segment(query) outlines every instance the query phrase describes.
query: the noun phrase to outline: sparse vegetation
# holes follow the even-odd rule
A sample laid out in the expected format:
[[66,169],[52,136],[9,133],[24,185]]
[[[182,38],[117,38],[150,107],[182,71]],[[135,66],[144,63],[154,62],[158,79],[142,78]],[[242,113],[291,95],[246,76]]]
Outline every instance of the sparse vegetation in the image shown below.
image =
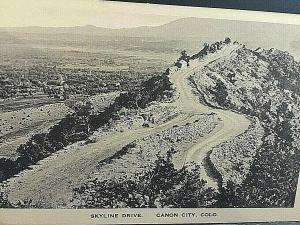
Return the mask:
[[0,188],[0,208],[12,208],[13,206],[8,200],[7,194],[2,191],[1,190]]
[[228,95],[227,88],[222,81],[218,80],[216,83],[215,90],[214,89],[213,93],[215,97],[215,101],[220,105],[226,106],[228,104],[227,101],[228,101],[227,99]]
[[210,207],[215,204],[216,198],[216,193],[213,189],[205,187],[205,181],[199,177],[199,171],[197,166],[185,167],[179,169],[175,169],[172,160],[172,152],[168,151],[166,156],[159,156],[155,162],[155,167],[151,170],[140,172],[131,177],[124,176],[117,179],[107,180],[102,181],[95,179],[78,188],[75,189],[73,203],[75,208],[124,208],[128,207],[133,208],[160,208],[164,207],[187,208]]
[[[176,169],[172,161],[173,152],[168,151],[166,155],[158,155],[153,168],[148,168],[131,176],[122,176],[116,179],[93,179],[74,190],[73,207],[78,208],[113,208],[132,207],[143,208],[180,207],[187,208],[210,207],[293,207],[300,165],[299,146],[299,106],[295,103],[299,102],[299,79],[300,65],[286,53],[274,50],[256,52],[242,47],[234,57],[209,64],[204,71],[207,76],[197,84],[204,100],[211,105],[238,111],[253,117],[257,117],[264,130],[261,146],[256,150],[258,140],[252,140],[250,148],[252,152],[257,151],[255,155],[249,157],[250,168],[245,169],[241,161],[234,163],[233,169],[243,174],[244,182],[237,184],[229,181],[220,188],[221,192],[218,196],[214,190],[206,187],[206,183],[199,175],[199,167],[193,165]],[[92,95],[102,92],[108,92],[116,90],[123,91],[110,106],[102,112],[95,112],[89,102],[75,105],[75,112],[66,116],[47,132],[35,134],[24,144],[19,146],[18,151],[20,155],[16,160],[0,158],[0,182],[12,176],[69,145],[76,142],[85,140],[85,144],[92,143],[97,139],[89,139],[90,135],[101,127],[119,119],[120,114],[127,110],[138,110],[147,108],[154,101],[161,101],[172,98],[173,94],[172,86],[167,75],[151,75],[151,79],[145,79],[149,74],[136,81],[126,83],[125,78],[113,71],[113,77],[105,78],[117,81],[110,86],[99,79],[101,71],[93,71],[93,76],[90,69],[83,68],[44,67],[28,72],[28,76],[14,80],[12,74],[3,73],[12,69],[0,66],[0,82],[4,87],[0,92],[0,98],[35,96],[40,92],[48,97],[65,100],[72,95]],[[203,49],[191,57],[184,50],[175,65],[181,67],[183,61],[188,67],[190,60],[198,59],[222,49],[225,44],[231,44],[231,40],[227,37],[224,42],[217,42],[211,45],[205,44]],[[195,136],[178,125],[173,125],[173,130],[161,139],[174,146],[182,140],[174,136],[174,130],[184,134],[188,143]],[[131,148],[135,148],[137,143],[133,142],[100,162],[99,166],[113,163],[129,153]],[[23,208],[42,207],[29,200],[20,201],[15,206],[10,203],[1,191],[0,200],[0,207],[19,207]],[[65,81],[48,79],[54,74],[63,74]],[[44,74],[46,85],[35,79],[38,73]],[[150,120],[151,116],[142,115],[142,121]],[[141,125],[146,129],[150,127],[147,122]],[[238,144],[231,147],[244,147]],[[242,135],[236,140],[246,137]],[[232,157],[229,161],[240,157]],[[236,154],[237,150],[230,153]],[[192,125],[186,122],[186,126]],[[224,168],[229,164],[223,164]],[[49,69],[46,73],[45,68]]]
[[75,105],[75,112],[72,114],[65,117],[57,124],[52,127],[48,133],[34,134],[27,143],[19,146],[17,150],[20,155],[16,160],[1,158],[0,165],[0,181],[5,180],[31,165],[72,143],[87,139],[91,132],[108,123],[110,119],[116,117],[119,110],[124,107],[127,108],[144,108],[152,101],[162,100],[172,96],[171,84],[166,75],[163,75],[154,77],[143,83],[143,87],[141,93],[131,92],[121,93],[110,106],[106,108],[103,112],[92,114],[92,105],[88,102]]
[[[257,152],[251,163],[250,171],[247,175],[245,180],[240,184],[223,184],[222,192],[231,202],[224,203],[223,207],[293,207],[296,192],[298,176],[300,167],[299,136],[299,107],[296,102],[299,102],[299,90],[300,64],[294,61],[293,57],[287,53],[275,49],[253,51],[243,47],[236,51],[237,54],[229,59],[218,60],[201,72],[201,78],[196,76],[196,81],[197,87],[202,93],[208,103],[212,105],[219,106],[241,112],[247,115],[257,117],[261,124],[264,130],[264,134],[262,138],[262,143]],[[231,156],[232,160],[236,160],[239,157]],[[224,152],[223,155],[226,154],[229,158],[230,152]],[[235,168],[223,168],[222,170],[229,169]],[[217,164],[221,167],[226,165]],[[238,162],[232,162],[233,165]],[[226,151],[227,147],[222,150]],[[217,91],[210,91],[214,89]]]

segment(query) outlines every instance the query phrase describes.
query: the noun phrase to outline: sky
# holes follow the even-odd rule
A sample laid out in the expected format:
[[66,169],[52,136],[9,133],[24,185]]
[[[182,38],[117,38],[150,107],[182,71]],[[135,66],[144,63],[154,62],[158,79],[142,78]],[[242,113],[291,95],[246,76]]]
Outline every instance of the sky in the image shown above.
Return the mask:
[[285,15],[276,13],[250,12],[245,13],[245,11],[196,8],[180,6],[170,6],[146,4],[127,3],[115,2],[108,2],[100,0],[0,0],[0,27],[40,26],[47,27],[56,27],[77,26],[92,25],[101,27],[118,28],[144,26],[158,26],[183,17],[197,17],[256,21],[261,21],[263,22],[270,21],[278,23],[300,24],[300,15]]
[[77,26],[92,25],[102,27],[116,28],[144,26],[154,26],[161,25],[180,18],[175,16],[148,14],[150,13],[140,13],[138,9],[134,8],[129,8],[124,4],[112,2],[107,2],[96,0],[0,0],[0,27],[37,26],[48,26],[52,27],[71,26]]

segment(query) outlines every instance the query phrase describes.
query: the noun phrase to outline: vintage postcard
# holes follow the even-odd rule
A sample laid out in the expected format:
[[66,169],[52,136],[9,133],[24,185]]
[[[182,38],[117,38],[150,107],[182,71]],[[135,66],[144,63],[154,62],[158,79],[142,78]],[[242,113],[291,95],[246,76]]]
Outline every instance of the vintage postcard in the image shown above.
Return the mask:
[[255,222],[266,221],[298,221],[300,217],[300,200],[297,191],[300,163],[300,15],[246,11],[86,0],[0,0],[0,224],[66,224],[203,223]]

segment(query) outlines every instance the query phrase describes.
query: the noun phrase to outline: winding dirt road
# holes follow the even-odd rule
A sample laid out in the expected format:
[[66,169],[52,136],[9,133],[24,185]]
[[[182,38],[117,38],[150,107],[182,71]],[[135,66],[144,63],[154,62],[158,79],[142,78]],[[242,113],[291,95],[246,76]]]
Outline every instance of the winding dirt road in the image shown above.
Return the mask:
[[115,133],[102,137],[95,143],[83,146],[78,143],[69,146],[67,150],[63,150],[41,161],[30,170],[26,170],[11,179],[7,182],[9,193],[8,197],[13,203],[20,199],[33,199],[34,202],[42,201],[48,203],[46,207],[69,207],[67,202],[71,197],[73,188],[78,186],[87,179],[96,168],[99,161],[111,156],[127,144],[137,139],[171,128],[172,126],[188,122],[193,114],[213,112],[217,114],[221,121],[219,125],[209,134],[203,137],[187,151],[186,158],[186,162],[194,161],[201,165],[201,176],[208,181],[208,185],[217,188],[217,182],[210,176],[203,163],[204,159],[211,148],[245,131],[248,127],[250,123],[246,118],[239,114],[233,112],[215,109],[212,109],[199,103],[197,96],[193,94],[192,89],[189,85],[187,79],[193,72],[200,69],[204,66],[213,61],[229,54],[238,46],[231,46],[227,47],[218,53],[207,56],[204,60],[193,63],[188,68],[184,68],[170,76],[171,80],[175,85],[179,95],[176,101],[172,103],[165,103],[176,105],[182,111],[181,115],[171,120],[164,124],[151,128],[146,128],[131,130],[121,133]]
[[189,149],[186,154],[185,162],[188,163],[193,161],[200,165],[201,178],[207,181],[208,186],[212,187],[218,190],[218,181],[209,175],[208,169],[206,165],[209,151],[215,146],[244,132],[249,126],[250,122],[247,118],[240,114],[230,111],[219,109],[214,109],[199,103],[199,100],[197,96],[193,94],[192,88],[188,83],[188,77],[192,75],[193,73],[202,69],[206,65],[218,59],[228,56],[233,51],[239,48],[239,45],[228,45],[216,54],[207,55],[202,61],[195,60],[191,62],[189,67],[186,67],[171,75],[171,81],[176,87],[178,93],[179,91],[179,97],[175,103],[177,107],[181,109],[183,112],[196,113],[202,112],[203,113],[207,113],[211,112],[216,114],[220,118],[221,122],[212,132],[203,138]]

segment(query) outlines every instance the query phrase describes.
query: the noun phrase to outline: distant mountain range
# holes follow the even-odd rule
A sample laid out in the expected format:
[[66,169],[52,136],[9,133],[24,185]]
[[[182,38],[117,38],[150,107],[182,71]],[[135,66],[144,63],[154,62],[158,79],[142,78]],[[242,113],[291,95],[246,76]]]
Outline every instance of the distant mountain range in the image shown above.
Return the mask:
[[159,26],[146,26],[131,28],[112,29],[108,28],[98,27],[91,25],[71,27],[24,27],[0,28],[0,32],[5,31],[9,33],[13,32],[30,33],[41,33],[45,34],[49,33],[54,34],[82,34],[106,36],[129,37],[152,37],[164,39],[182,40],[197,39],[206,42],[211,42],[223,39],[228,36],[232,38],[246,44],[251,47],[257,46],[261,46],[265,48],[277,48],[300,53],[299,39],[300,33],[300,26],[255,22],[227,20],[200,18],[184,18]]
[[277,32],[284,31],[284,36],[289,35],[296,36],[300,34],[300,26],[257,22],[240,21],[216,19],[198,18],[182,18],[160,26],[144,26],[132,28],[124,28],[116,29],[99,27],[92,25],[68,27],[41,27],[37,26],[23,27],[0,28],[1,31],[36,33],[69,33],[106,35],[116,35],[140,37],[164,37],[179,38],[198,36],[213,36],[217,35],[223,37],[227,35],[232,35],[241,34],[253,36],[255,33],[260,36],[263,32],[266,36],[271,34],[278,36]]

